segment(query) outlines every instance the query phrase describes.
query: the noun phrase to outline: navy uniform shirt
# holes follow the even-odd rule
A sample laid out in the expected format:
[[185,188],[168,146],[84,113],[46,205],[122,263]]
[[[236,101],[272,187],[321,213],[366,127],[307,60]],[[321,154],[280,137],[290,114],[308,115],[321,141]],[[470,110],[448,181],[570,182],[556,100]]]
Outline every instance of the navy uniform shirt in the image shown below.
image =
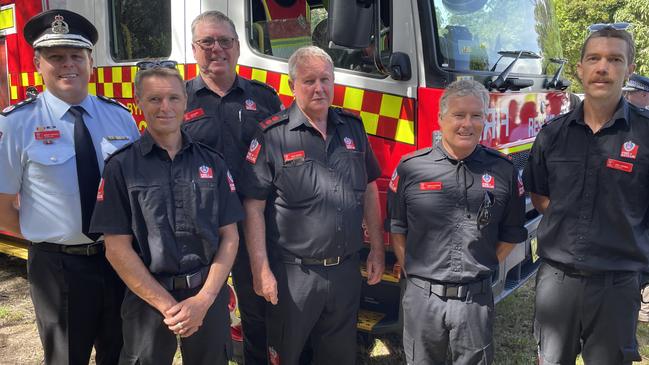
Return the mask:
[[[21,206],[19,213],[21,231],[25,238],[31,241],[74,245],[93,242],[82,231],[81,207],[74,146],[74,117],[69,111],[71,106],[46,90],[36,98],[28,100],[18,106],[9,106],[0,117],[0,194],[20,194]],[[130,113],[115,101],[101,97],[87,96],[79,105],[84,108],[83,118],[92,138],[100,171],[104,168],[104,159],[124,145],[139,138],[140,134]]]
[[648,264],[649,240],[649,112],[637,108],[629,104],[622,98],[612,118],[596,134],[585,124],[583,116],[583,103],[572,112],[558,117],[542,128],[535,141],[525,171],[524,178],[526,189],[530,192],[549,197],[550,203],[538,228],[538,253],[541,258],[548,259],[583,270],[617,270],[636,271],[645,270]]
[[183,132],[181,148],[172,161],[166,151],[158,146],[149,133],[145,132],[140,140],[117,152],[108,160],[99,189],[96,206],[91,225],[91,231],[96,232],[134,236],[133,247],[152,274],[183,274],[211,264],[219,245],[219,227],[240,221],[243,217],[243,211],[236,193],[234,182],[219,154],[210,148],[194,141]]
[[240,181],[239,174],[250,142],[258,128],[258,123],[280,110],[281,103],[273,88],[258,81],[251,81],[237,76],[233,85],[226,95],[221,97],[209,89],[200,75],[186,83],[188,102],[183,128],[193,139],[209,146],[223,154],[225,161],[236,181]]
[[[460,161],[450,158],[441,145],[418,151],[403,158],[392,177],[388,191],[388,228],[390,232],[406,235],[405,268],[408,274],[436,281],[450,283],[467,283],[489,277],[498,266],[496,246],[499,241],[514,243],[524,242],[528,236],[525,228],[524,193],[518,172],[506,156],[482,146],[478,145],[472,154]],[[478,224],[479,214],[482,218]]]
[[271,251],[278,247],[284,252],[300,257],[321,259],[352,254],[362,248],[363,234],[362,230],[364,195],[368,183],[380,176],[380,168],[372,150],[360,119],[339,109],[329,108],[326,142],[294,102],[290,108],[261,123],[262,128],[250,145],[243,171],[243,179],[240,185],[243,195],[250,198],[267,201],[266,218],[266,238]]

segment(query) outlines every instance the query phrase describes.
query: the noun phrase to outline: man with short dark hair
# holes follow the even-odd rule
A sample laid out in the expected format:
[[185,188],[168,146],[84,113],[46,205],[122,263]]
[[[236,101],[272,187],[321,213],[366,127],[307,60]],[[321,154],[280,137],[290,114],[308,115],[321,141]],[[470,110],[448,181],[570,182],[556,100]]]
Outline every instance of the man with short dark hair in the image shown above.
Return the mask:
[[493,336],[494,307],[491,277],[517,243],[525,242],[528,233],[525,228],[524,193],[517,169],[507,157],[499,152],[479,145],[489,104],[489,92],[479,83],[472,80],[461,80],[449,84],[440,101],[439,123],[442,139],[435,147],[419,150],[403,157],[396,169],[389,184],[387,226],[390,231],[395,254],[407,277],[407,286],[403,298],[404,324],[403,342],[407,363],[412,365],[445,364],[449,356],[455,364],[491,364],[494,355]]
[[581,353],[586,364],[629,364],[640,359],[635,335],[639,305],[639,272],[648,267],[649,240],[647,234],[647,222],[649,218],[649,143],[649,112],[628,105],[622,95],[622,86],[634,69],[635,43],[623,24],[598,24],[590,27],[591,32],[584,43],[577,69],[584,91],[584,100],[575,110],[554,119],[542,128],[535,141],[524,173],[525,187],[530,193],[534,206],[543,216],[538,229],[538,253],[542,261],[537,274],[534,331],[539,347],[540,364],[574,364],[576,356]]
[[373,153],[360,118],[331,106],[334,86],[333,61],[322,49],[311,46],[298,49],[289,60],[289,84],[296,99],[290,108],[264,121],[248,150],[241,187],[244,197],[246,242],[251,261],[255,292],[273,305],[268,307],[268,357],[271,364],[297,364],[305,344],[310,340],[315,364],[353,364],[356,356],[356,326],[361,284],[359,251],[363,242],[362,223],[365,219],[371,247],[367,262],[368,284],[373,285],[380,281],[384,266],[384,250],[380,226],[378,192],[375,180],[380,174],[380,168]]
[[128,287],[122,307],[124,344],[120,359],[121,364],[171,364],[179,341],[184,362],[188,364],[227,364],[230,346],[228,303],[229,291],[225,283],[236,254],[238,239],[236,222],[244,217],[232,177],[220,155],[210,148],[195,141],[181,130],[187,97],[183,81],[173,62],[140,62],[135,82],[135,98],[149,125],[140,140],[119,150],[108,159],[97,197],[97,204],[92,222],[92,231],[105,233],[107,258]]
[[[97,30],[87,18],[68,10],[52,9],[37,15],[25,23],[24,38],[35,50],[34,63],[44,82],[46,91],[36,97],[28,93],[28,99],[5,109],[0,118],[0,229],[10,231],[30,241],[27,265],[32,299],[46,364],[88,364],[93,346],[95,347],[97,364],[117,364],[122,343],[119,308],[123,297],[124,285],[105,259],[103,241],[100,236],[90,232],[89,228],[104,159],[124,145],[139,138],[139,132],[128,110],[112,99],[88,95],[88,84],[93,71],[92,48],[98,38]],[[13,206],[20,193],[20,209]]]
[[[281,103],[274,89],[263,83],[238,76],[236,70],[240,49],[238,36],[234,24],[226,15],[218,11],[206,11],[195,18],[191,25],[192,35],[192,50],[199,69],[199,76],[187,82],[188,104],[183,130],[195,139],[215,149],[223,154],[226,163],[236,181],[240,183],[241,168],[250,142],[257,130],[259,122],[280,110]],[[241,242],[235,263],[232,270],[233,283],[236,290],[243,334],[243,355],[246,365],[266,364],[265,301],[254,293],[250,265],[246,250],[242,226],[238,228]]]

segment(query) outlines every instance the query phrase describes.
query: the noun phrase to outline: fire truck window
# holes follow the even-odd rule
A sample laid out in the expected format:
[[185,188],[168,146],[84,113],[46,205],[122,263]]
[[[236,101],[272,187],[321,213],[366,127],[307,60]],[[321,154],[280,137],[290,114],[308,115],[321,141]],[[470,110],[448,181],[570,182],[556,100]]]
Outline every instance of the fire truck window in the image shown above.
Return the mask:
[[[293,52],[300,47],[307,45],[315,45],[323,49],[332,57],[335,67],[380,76],[384,76],[376,69],[374,61],[375,43],[372,39],[372,45],[363,49],[356,49],[330,48],[327,33],[327,24],[328,14],[326,6],[327,1],[287,0],[250,0],[250,18],[248,30],[248,40],[252,48],[263,54],[284,59],[288,59]],[[388,63],[391,43],[389,22],[391,18],[389,0],[381,0],[382,28],[379,44],[380,48],[380,54],[384,59],[384,63]]]
[[146,58],[167,58],[171,53],[171,15],[170,10],[171,0],[109,0],[110,20],[110,50],[112,58],[119,61],[125,61]]

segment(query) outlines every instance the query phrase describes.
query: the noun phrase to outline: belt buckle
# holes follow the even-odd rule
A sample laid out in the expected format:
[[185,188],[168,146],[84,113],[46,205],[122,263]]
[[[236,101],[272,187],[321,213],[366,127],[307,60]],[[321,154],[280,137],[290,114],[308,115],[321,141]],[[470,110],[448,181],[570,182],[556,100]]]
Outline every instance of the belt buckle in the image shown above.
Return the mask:
[[340,256],[339,256],[335,258],[328,258],[324,259],[324,263],[323,264],[325,267],[338,265],[340,262]]
[[459,287],[457,286],[447,286],[445,289],[445,296],[448,297],[453,297],[455,298],[459,296]]

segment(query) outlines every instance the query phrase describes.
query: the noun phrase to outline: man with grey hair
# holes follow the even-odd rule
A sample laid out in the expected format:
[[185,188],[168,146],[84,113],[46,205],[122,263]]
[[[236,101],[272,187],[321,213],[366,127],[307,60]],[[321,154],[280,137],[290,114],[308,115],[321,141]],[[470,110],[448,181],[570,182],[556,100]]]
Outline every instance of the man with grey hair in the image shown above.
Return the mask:
[[298,49],[289,60],[290,87],[296,99],[291,107],[264,121],[249,147],[241,187],[244,197],[246,243],[251,260],[255,291],[270,303],[268,314],[268,353],[270,364],[297,364],[306,341],[310,339],[315,364],[353,364],[356,356],[356,326],[361,284],[359,251],[363,243],[362,221],[364,217],[371,246],[367,260],[368,284],[373,285],[380,281],[384,266],[384,255],[379,213],[378,191],[375,180],[380,176],[380,168],[371,148],[360,117],[332,107],[334,84],[333,62],[322,49],[310,46]]
[[[234,25],[228,17],[219,11],[208,11],[199,15],[192,23],[192,50],[199,68],[199,76],[187,82],[188,104],[183,129],[195,139],[221,152],[236,181],[240,182],[240,172],[248,146],[258,127],[258,123],[281,109],[281,103],[274,89],[266,84],[257,81],[244,79],[236,74],[236,66],[240,52],[238,36]],[[237,295],[243,333],[243,355],[246,365],[266,364],[266,345],[264,317],[265,309],[265,301],[254,293],[249,261],[243,241],[243,229],[239,225],[239,231],[242,242],[232,271],[233,281]]]
[[236,254],[238,242],[236,223],[244,217],[232,177],[220,154],[181,131],[187,98],[183,81],[172,61],[138,63],[139,70],[136,79],[136,101],[149,125],[140,140],[114,153],[107,161],[97,199],[91,230],[105,234],[106,257],[128,287],[122,306],[124,344],[119,364],[171,364],[179,341],[184,363],[190,364],[227,364],[231,345],[228,308],[229,291],[225,283]]
[[[649,109],[649,78],[638,74],[632,74],[630,77],[623,90],[625,98],[632,104],[640,108]],[[646,309],[648,313],[649,313],[649,310]]]
[[440,101],[439,125],[442,133],[441,142],[435,146],[417,151],[403,157],[393,174],[388,188],[388,217],[386,221],[396,256],[407,277],[407,286],[403,299],[404,321],[403,343],[408,364],[445,364],[450,355],[453,363],[470,364],[490,364],[493,360],[493,299],[491,277],[516,244],[525,241],[527,234],[524,224],[524,193],[517,169],[505,155],[478,144],[483,130],[489,98],[487,90],[478,82],[471,80],[460,80],[449,85]]

